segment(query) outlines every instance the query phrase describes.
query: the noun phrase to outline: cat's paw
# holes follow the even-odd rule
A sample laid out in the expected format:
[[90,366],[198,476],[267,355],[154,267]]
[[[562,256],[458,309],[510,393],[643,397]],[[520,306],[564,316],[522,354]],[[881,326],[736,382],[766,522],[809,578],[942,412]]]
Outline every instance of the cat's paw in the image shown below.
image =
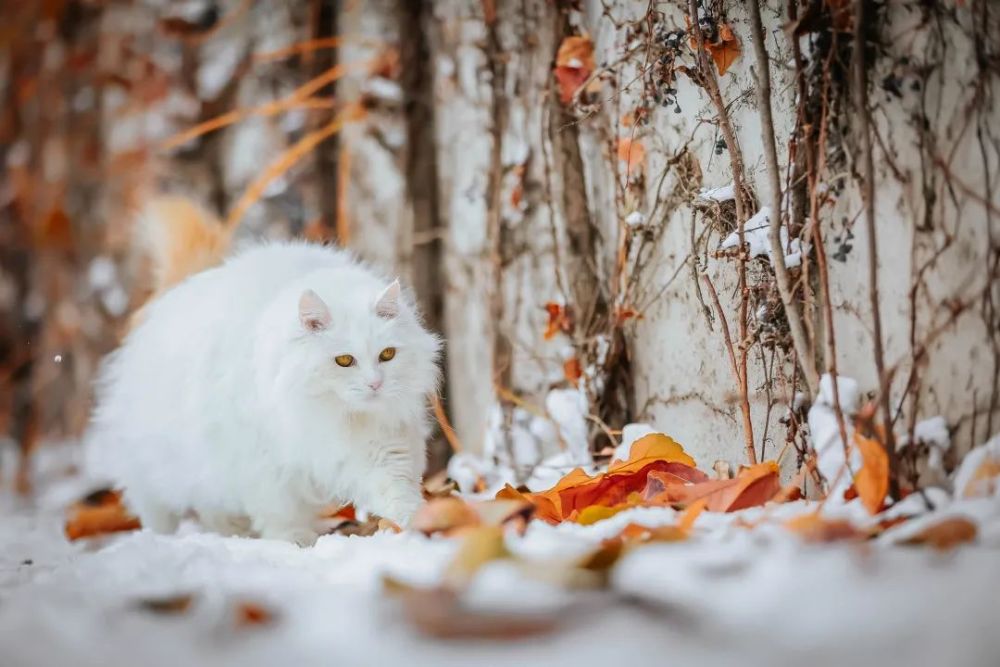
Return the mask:
[[259,530],[259,534],[262,539],[271,539],[294,543],[301,547],[309,547],[314,546],[320,534],[314,529],[310,527],[300,526],[264,526]]
[[402,497],[388,499],[379,509],[374,511],[378,516],[392,522],[398,526],[404,528],[408,526],[412,518],[423,502],[423,498],[419,493],[415,493]]

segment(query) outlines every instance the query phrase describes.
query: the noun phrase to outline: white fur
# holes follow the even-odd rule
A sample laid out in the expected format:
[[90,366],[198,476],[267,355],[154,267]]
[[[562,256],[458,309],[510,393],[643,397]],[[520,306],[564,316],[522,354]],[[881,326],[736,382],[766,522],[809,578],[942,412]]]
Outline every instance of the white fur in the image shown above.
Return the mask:
[[[339,250],[309,244],[269,244],[249,248],[221,266],[192,276],[149,305],[140,324],[106,361],[98,388],[98,403],[87,440],[88,464],[124,489],[125,502],[147,527],[161,532],[174,530],[181,516],[193,510],[210,529],[228,533],[245,532],[307,544],[317,539],[316,512],[330,503],[346,502],[404,525],[421,502],[420,479],[426,461],[427,397],[436,388],[439,340],[423,328],[414,307],[387,281]],[[348,354],[356,358],[355,366],[339,367],[333,357]],[[377,357],[386,346],[398,349],[394,359],[381,363]],[[386,316],[386,294],[396,295],[396,315]]]

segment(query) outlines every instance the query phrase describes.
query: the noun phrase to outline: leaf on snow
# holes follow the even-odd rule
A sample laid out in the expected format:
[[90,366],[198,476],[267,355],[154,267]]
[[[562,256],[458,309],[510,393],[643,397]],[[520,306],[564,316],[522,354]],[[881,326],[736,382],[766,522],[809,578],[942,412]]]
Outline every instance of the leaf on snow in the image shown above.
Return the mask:
[[101,490],[91,494],[71,507],[64,529],[66,537],[72,541],[84,538],[141,529],[141,525],[138,519],[130,514],[122,504],[120,494],[111,490]]
[[858,540],[868,538],[868,533],[856,527],[849,521],[841,519],[827,519],[815,512],[810,512],[792,518],[784,523],[785,528],[799,536],[805,542],[825,543],[846,540]]
[[455,591],[441,588],[425,589],[401,586],[397,592],[401,599],[405,618],[421,633],[439,639],[516,639],[552,632],[556,627],[557,619],[553,614],[498,612],[490,612],[470,608],[462,604],[460,597]]
[[[691,483],[706,481],[708,476],[694,467],[694,461],[675,440],[661,433],[646,435],[632,444],[628,461],[614,460],[606,473],[590,476],[581,468],[574,469],[548,490],[534,493],[522,493],[508,485],[497,494],[497,498],[529,501],[534,504],[536,516],[551,523],[572,520],[596,521],[610,515],[609,510],[623,504],[633,505],[642,500],[638,494],[647,486],[647,477],[655,471],[676,483]],[[606,509],[588,509],[597,506]]]
[[411,528],[429,535],[439,533],[450,534],[480,524],[480,517],[471,506],[459,497],[433,498],[418,509],[412,520]]
[[720,480],[711,480],[689,485],[677,484],[675,480],[657,472],[652,472],[643,496],[648,504],[672,505],[679,504],[686,505],[701,500],[705,500],[705,509],[714,512],[730,512],[765,504],[776,497],[780,491],[779,469],[776,463],[769,461],[743,469],[734,479]]
[[977,525],[972,521],[964,517],[956,517],[947,518],[930,525],[914,535],[902,541],[903,544],[916,545],[927,545],[940,550],[947,550],[961,544],[974,541],[978,534]]

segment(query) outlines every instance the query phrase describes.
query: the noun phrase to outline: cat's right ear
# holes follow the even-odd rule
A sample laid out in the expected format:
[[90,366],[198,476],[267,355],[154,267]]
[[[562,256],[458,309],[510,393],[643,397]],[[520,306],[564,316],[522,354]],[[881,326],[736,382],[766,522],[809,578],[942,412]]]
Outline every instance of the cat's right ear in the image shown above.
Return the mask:
[[308,331],[319,331],[328,327],[331,321],[331,314],[325,302],[312,289],[306,289],[299,298],[299,317],[301,325]]

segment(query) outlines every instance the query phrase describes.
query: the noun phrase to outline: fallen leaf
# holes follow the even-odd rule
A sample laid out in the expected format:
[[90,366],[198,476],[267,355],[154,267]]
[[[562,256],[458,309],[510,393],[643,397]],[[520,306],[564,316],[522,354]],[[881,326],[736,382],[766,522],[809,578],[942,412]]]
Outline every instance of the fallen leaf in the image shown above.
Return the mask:
[[138,519],[130,514],[122,504],[120,494],[111,490],[100,490],[89,495],[71,507],[64,529],[66,537],[72,541],[84,538],[141,529],[141,525]]
[[585,508],[577,513],[573,520],[577,523],[583,525],[591,525],[611,517],[623,510],[628,508],[627,504],[615,507],[610,507],[599,505],[593,505]]
[[982,497],[987,497],[995,494],[996,487],[1000,481],[1000,459],[992,456],[986,456],[982,463],[978,466],[966,485],[964,489],[957,490],[963,498]]
[[926,545],[939,550],[945,550],[953,548],[961,544],[974,541],[978,533],[977,525],[972,521],[963,517],[949,517],[931,525],[901,542],[902,544],[915,545]]
[[860,540],[868,537],[868,533],[857,528],[850,521],[839,519],[827,519],[815,512],[811,512],[794,517],[784,523],[785,528],[796,534],[805,542],[826,543],[844,540]]
[[435,498],[420,507],[414,516],[410,527],[427,535],[439,533],[449,534],[480,524],[480,518],[476,511],[465,501],[458,497]]
[[272,623],[275,619],[275,614],[268,608],[258,603],[247,601],[238,603],[235,609],[236,624],[238,627],[257,626],[266,625]]
[[569,36],[563,40],[557,52],[554,73],[560,93],[560,101],[565,105],[570,103],[579,89],[587,82],[594,70],[593,45],[588,36]]
[[854,441],[862,457],[862,465],[855,477],[854,484],[861,501],[870,514],[874,515],[881,511],[886,496],[889,488],[889,466],[888,457],[884,447],[879,441],[862,436],[856,431],[854,435]]
[[677,526],[669,525],[654,527],[649,527],[636,523],[630,523],[624,527],[617,537],[626,542],[667,542],[682,541],[688,538],[688,532]]
[[185,593],[171,596],[163,597],[144,598],[136,602],[139,608],[156,614],[169,615],[185,613],[192,605],[194,598],[193,594]]
[[557,618],[552,614],[496,612],[488,612],[469,608],[461,603],[459,595],[453,590],[439,588],[423,589],[409,587],[397,593],[401,600],[405,618],[421,633],[437,639],[516,639],[548,633],[555,629]]
[[534,504],[536,516],[550,523],[557,523],[567,520],[598,520],[623,506],[634,506],[642,503],[641,491],[646,488],[649,476],[654,472],[674,484],[701,483],[709,478],[694,467],[694,461],[675,440],[661,433],[647,435],[633,443],[628,461],[613,460],[606,473],[590,476],[581,468],[574,469],[548,490],[532,493],[522,493],[508,485],[497,494],[498,499],[529,501]]
[[663,433],[650,433],[634,441],[629,450],[629,459],[623,462],[619,460],[613,461],[609,468],[609,472],[619,472],[637,469],[654,460],[662,460],[680,463],[692,467],[696,466],[695,460],[685,452],[682,445],[669,436]]
[[687,505],[703,499],[706,503],[706,510],[716,512],[730,512],[764,504],[777,496],[781,489],[778,465],[771,460],[743,469],[734,479],[720,480],[710,480],[692,484],[679,484],[673,479],[655,471],[650,474],[647,486],[643,493],[643,497],[647,504],[673,505],[680,504]]
[[707,507],[707,499],[703,498],[694,502],[686,508],[678,521],[678,527],[687,534],[691,531],[697,519]]
[[505,546],[503,529],[499,526],[477,526],[472,528],[466,533],[458,550],[443,574],[443,580],[446,586],[452,589],[457,590],[464,588],[484,564],[493,560],[507,557],[508,553]]
[[534,505],[528,500],[495,499],[474,503],[473,508],[483,525],[492,526],[514,526],[520,529],[524,528],[534,512]]

